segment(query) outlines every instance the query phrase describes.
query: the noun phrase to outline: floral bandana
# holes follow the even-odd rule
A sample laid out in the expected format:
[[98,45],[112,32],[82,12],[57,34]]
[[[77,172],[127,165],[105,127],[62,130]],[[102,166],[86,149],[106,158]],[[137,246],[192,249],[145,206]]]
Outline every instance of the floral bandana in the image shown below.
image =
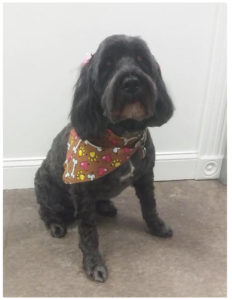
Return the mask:
[[109,128],[98,141],[99,146],[92,143],[87,140],[82,140],[78,135],[74,129],[72,128],[67,145],[67,150],[66,159],[64,163],[64,168],[63,179],[64,183],[69,184],[92,181],[104,176],[110,173],[129,160],[134,153],[138,150],[140,150],[141,158],[144,158],[146,154],[144,144],[146,140],[146,130],[138,136],[129,138],[117,136]]

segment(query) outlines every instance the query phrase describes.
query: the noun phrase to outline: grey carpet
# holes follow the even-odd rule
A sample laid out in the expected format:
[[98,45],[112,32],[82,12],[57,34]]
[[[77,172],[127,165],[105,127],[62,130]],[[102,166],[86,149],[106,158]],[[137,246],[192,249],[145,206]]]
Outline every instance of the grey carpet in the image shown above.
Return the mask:
[[78,244],[77,228],[71,228],[64,239],[55,239],[51,237],[38,217],[37,206],[33,189],[4,191],[4,297],[11,297],[178,297],[226,297],[226,187],[217,181],[188,181],[160,182],[156,183],[156,194],[160,215],[170,224],[174,231],[174,236],[170,239],[162,239],[149,235],[142,219],[138,201],[132,188],[126,190],[114,200],[118,210],[118,215],[115,219],[105,218],[100,218],[98,228],[100,239],[100,248],[109,271],[109,280],[105,284],[91,282],[86,277],[81,267],[82,259]]

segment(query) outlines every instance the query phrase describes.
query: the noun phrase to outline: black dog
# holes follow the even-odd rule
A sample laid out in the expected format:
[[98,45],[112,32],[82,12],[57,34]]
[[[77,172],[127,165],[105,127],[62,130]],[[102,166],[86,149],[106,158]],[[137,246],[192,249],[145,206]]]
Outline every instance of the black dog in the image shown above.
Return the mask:
[[[77,82],[71,112],[71,124],[67,125],[57,136],[54,140],[52,146],[35,177],[35,191],[40,208],[39,212],[42,219],[50,230],[53,237],[63,237],[66,233],[67,225],[77,220],[80,237],[79,246],[83,253],[83,263],[86,274],[91,278],[97,281],[105,281],[107,277],[107,270],[98,249],[98,237],[95,219],[96,212],[103,215],[114,216],[117,212],[110,198],[114,197],[129,185],[133,185],[141,204],[142,214],[152,235],[163,237],[172,237],[172,230],[162,221],[157,212],[153,184],[153,169],[155,161],[155,149],[147,127],[160,126],[168,121],[173,113],[173,104],[166,90],[161,74],[160,68],[154,57],[143,40],[139,38],[122,35],[115,35],[107,38],[102,42],[96,52],[82,68],[80,76]],[[93,181],[66,185],[62,179],[69,135],[73,127],[82,140],[95,141],[107,130],[111,130],[115,134],[129,139],[133,136],[143,137],[143,141],[139,141],[136,152],[131,156],[129,160],[110,173]]]

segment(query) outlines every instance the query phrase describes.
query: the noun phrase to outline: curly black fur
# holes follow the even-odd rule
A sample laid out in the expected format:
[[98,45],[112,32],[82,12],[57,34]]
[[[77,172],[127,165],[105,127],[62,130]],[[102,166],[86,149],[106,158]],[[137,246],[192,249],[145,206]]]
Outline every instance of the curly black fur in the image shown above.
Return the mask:
[[[107,277],[107,270],[98,249],[98,237],[95,216],[97,212],[103,215],[114,216],[117,212],[110,199],[118,194],[129,185],[133,185],[141,204],[142,214],[151,233],[158,236],[167,237],[172,235],[172,231],[158,216],[154,194],[153,179],[153,169],[155,162],[155,150],[149,131],[145,145],[147,152],[143,160],[137,151],[131,159],[134,169],[133,175],[121,182],[121,177],[131,172],[130,162],[126,163],[113,172],[92,182],[67,185],[62,181],[62,175],[64,171],[63,165],[65,160],[67,143],[71,127],[75,128],[81,138],[90,140],[95,139],[107,128],[111,128],[116,134],[128,136],[132,133],[143,130],[150,126],[161,126],[172,116],[173,106],[164,84],[159,66],[143,39],[121,35],[115,35],[107,38],[102,42],[96,52],[88,63],[82,67],[81,73],[77,82],[71,112],[71,122],[57,135],[47,156],[38,170],[35,177],[35,191],[40,208],[39,213],[53,237],[61,237],[65,235],[69,224],[77,220],[80,237],[80,247],[83,253],[83,262],[86,273],[89,277],[97,281],[105,281]],[[142,106],[142,117],[135,111],[135,117],[127,118],[123,112],[126,104],[133,105],[134,101],[140,101]]]

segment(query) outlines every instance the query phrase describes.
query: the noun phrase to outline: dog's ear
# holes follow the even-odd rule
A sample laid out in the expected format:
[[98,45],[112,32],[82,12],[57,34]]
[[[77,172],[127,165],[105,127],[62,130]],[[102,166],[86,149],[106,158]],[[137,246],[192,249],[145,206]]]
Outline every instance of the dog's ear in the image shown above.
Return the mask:
[[158,96],[157,103],[156,101],[155,113],[151,119],[149,121],[149,125],[147,126],[160,126],[167,122],[171,117],[173,114],[174,110],[174,106],[170,97],[168,93],[164,82],[162,76],[159,64],[158,64],[153,55],[153,69],[152,71],[155,83],[156,83]]
[[82,67],[80,75],[75,87],[74,97],[72,106],[70,114],[71,119],[71,123],[74,128],[80,137],[83,139],[95,138],[99,136],[101,132],[105,129],[105,124],[102,110],[99,97],[95,91],[93,78],[91,78],[92,68],[92,59]]

